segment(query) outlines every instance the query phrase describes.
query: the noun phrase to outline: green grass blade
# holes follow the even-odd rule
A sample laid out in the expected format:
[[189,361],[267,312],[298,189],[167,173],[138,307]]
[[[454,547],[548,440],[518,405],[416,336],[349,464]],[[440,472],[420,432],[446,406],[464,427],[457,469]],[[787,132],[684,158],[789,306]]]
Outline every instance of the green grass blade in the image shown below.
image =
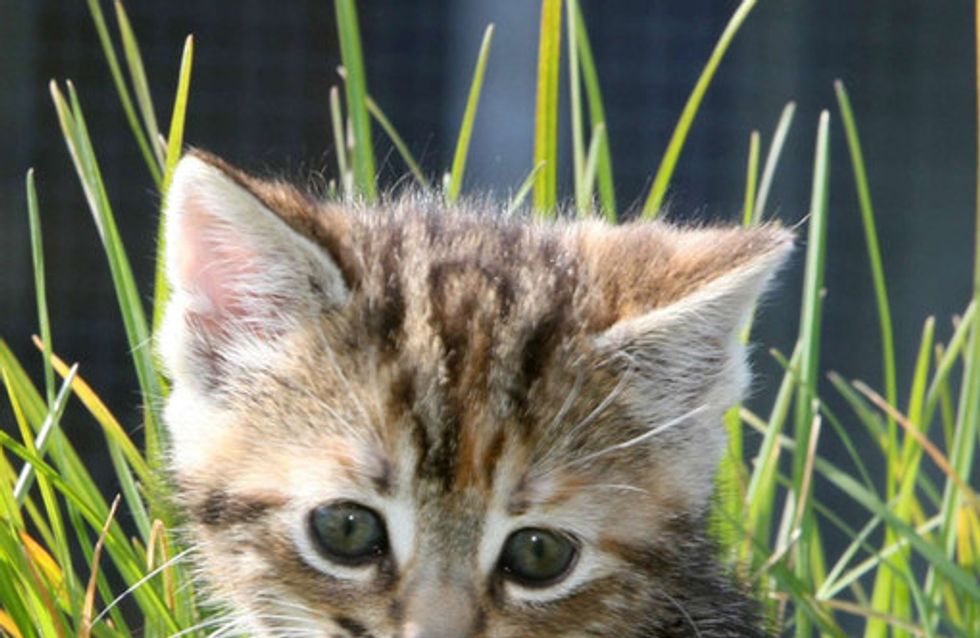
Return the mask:
[[156,140],[148,140],[140,124],[121,70],[119,63],[100,5],[100,0],[87,0],[89,10],[96,28],[98,36],[128,123],[143,156],[154,182],[159,187],[162,183],[162,174],[161,167],[151,145],[156,145]]
[[[924,324],[922,336],[913,376],[913,381],[908,402],[908,414],[909,420],[921,429],[926,426],[922,421],[930,364],[934,346],[935,328],[935,318],[930,316]],[[904,438],[904,454],[907,455],[918,447],[910,436]],[[889,401],[891,405],[895,407],[893,403]]]
[[141,391],[145,401],[145,425],[147,454],[153,464],[159,461],[161,448],[157,401],[163,394],[153,360],[150,335],[141,298],[135,284],[130,264],[116,226],[114,217],[75,92],[69,83],[71,106],[67,103],[56,84],[52,82],[51,91],[63,133],[106,253],[130,350]]
[[[812,419],[810,403],[817,394],[817,385],[823,301],[823,282],[825,270],[829,179],[829,113],[825,111],[820,115],[815,155],[808,236],[800,326],[800,339],[802,346],[799,370],[801,388],[804,393],[797,402],[797,423],[796,440],[807,441],[809,424]],[[797,479],[802,466],[801,450],[794,465],[794,479]]]
[[504,217],[509,217],[520,209],[534,185],[536,176],[545,167],[543,162],[535,166],[526,177],[510,200],[505,210]]
[[800,346],[798,343],[788,364],[772,407],[762,440],[753,465],[753,470],[749,477],[745,495],[746,527],[749,533],[741,551],[741,558],[744,562],[749,559],[753,541],[763,547],[768,547],[771,532],[773,507],[776,490],[776,481],[779,459],[779,449],[778,442],[786,422],[796,384],[794,376],[800,357]]
[[134,93],[150,145],[154,152],[159,165],[165,165],[165,157],[159,142],[160,138],[160,131],[157,123],[152,99],[139,47],[130,22],[123,6],[121,0],[116,0],[115,7],[117,21],[123,47],[123,51],[127,64]]
[[754,213],[756,196],[758,184],[758,176],[760,145],[760,135],[758,131],[752,131],[750,137],[749,152],[747,161],[746,178],[746,184],[744,196],[743,208],[742,225],[745,227],[751,226],[755,221]]
[[[899,459],[894,462],[894,480],[898,483],[896,511],[902,515],[904,520],[911,521],[918,507],[918,500],[916,496],[915,489],[921,475],[919,470],[924,450],[912,432],[906,432],[903,438],[903,443]],[[907,413],[907,419],[910,426],[924,438],[927,434],[928,423],[923,420],[924,405],[935,332],[935,318],[929,317],[925,322],[914,372]],[[898,408],[889,403],[896,412]]]
[[615,221],[617,214],[614,180],[608,128],[601,89],[587,30],[580,6],[577,0],[572,0],[574,5],[575,35],[577,39],[577,51],[581,67],[582,77],[589,108],[589,113],[593,139],[596,135],[596,129],[601,125],[605,127],[605,132],[598,148],[597,169],[597,176],[600,204],[607,219]]
[[[848,586],[855,578],[851,577],[850,571],[842,577],[843,571],[851,561],[859,549],[868,545],[868,538],[882,523],[880,517],[875,516],[857,533],[850,535],[852,540],[847,547],[840,555],[837,561],[828,573],[825,579],[815,594],[816,598],[831,598],[837,593]],[[852,578],[846,582],[842,582],[846,578]],[[879,557],[876,562],[881,562]]]
[[339,96],[339,89],[334,85],[330,91],[330,114],[339,174],[338,184],[341,195],[344,199],[350,198],[352,194],[352,176],[349,170],[348,155],[348,147],[344,130],[343,114]]
[[[4,624],[0,625],[12,635],[11,628],[18,629],[23,638],[34,638],[42,628],[37,619],[46,616],[42,613],[35,613],[34,610],[41,607],[29,575],[30,571],[20,537],[3,526],[0,530],[0,553],[8,559],[0,564],[0,598],[3,602]],[[51,627],[49,635],[56,635]]]
[[165,172],[162,187],[163,203],[161,207],[157,233],[157,245],[152,318],[152,329],[155,334],[161,324],[169,292],[165,269],[165,222],[166,198],[173,175],[183,150],[183,141],[193,60],[194,43],[193,36],[188,36],[185,40],[178,77],[178,82],[167,141],[166,155],[164,159]]
[[755,5],[757,0],[742,0],[719,39],[686,104],[671,137],[642,210],[644,217],[655,218],[660,212],[671,179],[691,126],[696,116],[703,98],[723,58],[735,36]]
[[[906,434],[904,444],[899,451],[895,419],[888,415],[890,425],[886,450],[886,466],[888,470],[886,493],[889,501],[895,498],[893,506],[896,516],[907,523],[911,523],[916,506],[915,492],[922,449],[910,435]],[[892,560],[895,569],[880,569],[876,571],[870,609],[908,621],[911,617],[909,582],[914,582],[914,577],[910,572],[907,551],[899,551]],[[913,428],[921,428],[921,413],[934,335],[934,320],[929,317],[924,327],[909,404],[909,418]],[[883,620],[870,618],[864,636],[883,637],[888,634],[888,624]],[[894,545],[897,539],[892,527],[887,527],[882,547]],[[907,632],[895,630],[895,638],[909,638]]]
[[965,595],[980,601],[980,585],[975,577],[957,566],[944,554],[941,548],[934,545],[918,534],[916,530],[896,516],[889,505],[883,502],[872,492],[863,487],[849,475],[835,467],[825,459],[817,458],[816,463],[817,470],[834,485],[873,514],[880,517],[895,530],[898,537],[903,539],[915,550],[921,554],[931,566],[949,580],[950,584],[962,590]]
[[744,462],[743,426],[739,411],[741,406],[735,405],[724,414],[723,423],[727,433],[727,444],[715,476],[717,500],[712,509],[712,526],[713,534],[723,551],[738,548],[740,522],[744,516],[747,473]]
[[592,191],[585,189],[585,174],[586,154],[583,124],[583,109],[577,31],[578,26],[575,16],[578,9],[576,0],[565,0],[569,79],[569,100],[572,142],[573,178],[576,208],[580,214],[587,214],[591,208]]
[[[908,541],[900,540],[893,544],[878,550],[870,557],[844,572],[843,569],[854,555],[859,547],[866,544],[866,540],[875,527],[882,522],[880,517],[875,516],[858,535],[854,536],[852,541],[841,555],[837,564],[817,593],[817,597],[823,599],[833,598],[866,574],[875,570],[888,558],[901,549],[908,546]],[[927,536],[939,527],[940,517],[936,516],[914,530],[921,536]]]
[[858,471],[862,481],[868,489],[873,489],[874,484],[869,471],[862,455],[853,441],[850,430],[825,403],[820,402],[820,411],[827,419],[838,436],[838,440],[843,444],[848,455],[853,464]]
[[767,203],[769,194],[779,160],[794,117],[796,106],[795,102],[789,102],[785,106],[781,114],[768,150],[756,197],[753,214],[753,219],[760,222],[763,218]]
[[868,406],[864,401],[841,376],[834,372],[830,372],[827,377],[850,406],[855,415],[868,431],[872,439],[877,442],[882,452],[884,452],[886,442],[885,427],[878,413]]
[[[893,562],[886,559],[897,551],[904,551],[908,543],[902,542],[886,548],[887,553],[878,551],[862,540],[861,545],[875,555],[874,568],[894,571],[904,578],[903,584],[910,593],[916,605],[920,618],[925,616],[930,610],[921,589],[912,573],[907,570],[897,573],[896,566]],[[826,506],[815,499],[813,504],[815,511],[828,520],[848,537],[855,538],[863,534],[854,530],[841,519],[835,512],[833,507]],[[862,601],[866,608],[864,615],[870,618],[880,617],[887,620],[897,632],[901,629],[918,629],[913,620],[904,620],[893,615],[883,614],[871,608],[867,608],[867,601]],[[916,634],[935,635],[926,627]],[[916,529],[919,534],[924,530],[928,530],[927,525]],[[829,580],[829,575],[821,581],[825,583]],[[828,598],[824,597],[821,601],[830,602]]]
[[[71,563],[71,550],[60,509],[51,485],[46,476],[38,475],[34,465],[25,461],[13,490],[13,499],[17,504],[22,505],[36,479],[44,507],[45,522],[50,524],[51,538],[54,542],[51,546],[63,570],[65,592],[77,602],[78,587],[74,580],[74,574]],[[2,371],[4,385],[7,389],[10,402],[26,448],[36,455],[44,455],[52,439],[61,440],[59,425],[68,398],[70,381],[77,369],[77,364],[59,392],[38,431],[38,436],[34,438],[23,412],[17,395],[13,393],[9,373],[5,367]],[[52,613],[52,620],[59,618],[57,614]],[[50,602],[45,605],[53,612]],[[78,607],[71,605],[73,609]]]
[[456,201],[461,190],[468,152],[481,92],[494,29],[494,25],[490,23],[485,30],[479,52],[456,144],[446,195],[446,199],[449,203]]
[[[152,481],[151,470],[135,445],[126,433],[123,427],[81,375],[77,375],[72,385],[72,390],[79,400],[102,428],[108,439],[119,444],[127,463],[132,467],[141,482],[147,484]],[[58,357],[52,354],[52,365],[63,379],[70,368]]]
[[[160,489],[157,478],[151,474],[151,470],[121,426],[98,397],[81,377],[76,375],[71,384],[74,393],[101,426],[105,435],[110,458],[128,507],[142,538],[148,538],[152,527],[149,516],[134,477],[134,471],[144,486],[155,491]],[[58,357],[52,356],[53,363],[59,374],[67,380],[68,368]]]
[[[980,601],[980,584],[965,570],[959,567],[943,554],[942,550],[925,538],[915,529],[897,517],[888,504],[880,500],[875,493],[859,483],[851,476],[826,459],[818,456],[814,462],[814,468],[833,485],[864,507],[873,515],[881,519],[895,530],[897,538],[910,546],[917,552],[937,571],[949,580],[950,585],[958,588],[963,595]],[[784,438],[779,442],[782,446],[795,453],[800,448],[793,439]]]
[[37,311],[40,335],[43,346],[45,394],[49,410],[53,405],[55,396],[54,383],[54,374],[50,359],[52,347],[52,341],[47,300],[43,245],[38,201],[35,185],[34,170],[30,169],[27,174],[25,182],[28,206],[28,210]]
[[950,375],[970,336],[977,305],[972,302],[963,314],[961,320],[937,364],[935,373],[926,394],[923,418],[924,423],[930,423],[939,400],[942,389],[947,383]]
[[554,217],[557,197],[560,47],[562,7],[562,0],[542,0],[538,61],[534,137],[534,166],[544,163],[543,168],[536,174],[533,190],[533,207],[538,214],[547,217]]
[[188,35],[185,40],[181,58],[177,88],[175,95],[167,141],[167,146],[164,166],[165,170],[162,192],[166,193],[169,188],[177,164],[183,152],[183,143],[187,109],[194,56],[194,39],[192,35]]
[[[599,169],[601,153],[601,149],[606,145],[606,128],[604,124],[600,123],[593,128],[591,139],[584,169],[583,182],[583,191],[586,195],[588,202],[586,212],[591,211],[593,207],[592,202],[595,184]],[[616,223],[615,213],[610,209],[603,207],[603,212],[610,223]]]
[[[98,512],[107,512],[108,506],[85,467],[73,449],[69,441],[65,441],[60,429],[52,431],[56,442],[51,451],[52,459],[58,465],[59,471],[86,501],[88,507]],[[48,414],[44,401],[31,382],[26,372],[13,355],[6,343],[0,338],[0,367],[6,375],[8,384],[12,387],[12,394],[17,397],[24,414],[36,430],[40,430]]]
[[432,186],[425,176],[420,166],[413,156],[405,142],[389,119],[373,99],[368,95],[366,102],[369,111],[387,135],[417,182],[421,187],[428,189]]
[[[800,327],[801,358],[799,367],[800,386],[796,403],[795,426],[795,440],[809,441],[813,418],[811,403],[817,392],[823,301],[823,281],[825,268],[829,177],[829,112],[823,111],[819,121],[815,154],[810,214]],[[793,517],[801,521],[801,537],[795,548],[795,572],[803,582],[812,582],[814,566],[810,552],[815,527],[809,514],[804,511]],[[799,445],[793,458],[793,477],[794,489],[800,489],[807,463],[807,449]],[[811,630],[810,617],[797,611],[795,636],[809,638]],[[800,497],[798,503],[805,501]]]
[[366,102],[367,95],[366,76],[362,53],[361,40],[355,0],[336,0],[335,5],[342,61],[346,74],[345,88],[346,92],[347,110],[351,123],[351,137],[348,141],[352,148],[352,162],[354,181],[358,196],[369,202],[374,202],[377,197],[374,150],[371,132],[371,124]]
[[[39,430],[38,434],[32,445],[36,452],[43,455],[52,437],[52,433],[59,427],[60,420],[67,404],[67,399],[70,394],[71,383],[77,373],[78,365],[74,364],[69,371],[60,389],[44,422]],[[35,470],[29,463],[24,465],[18,477],[14,490],[14,496],[18,503],[23,504],[24,500],[34,481]],[[10,386],[6,379],[7,374],[4,370],[5,385]]]
[[[58,471],[30,449],[18,443],[4,431],[0,430],[0,444],[28,463],[34,466],[36,471],[50,481],[53,487],[73,505],[92,529],[100,531],[107,514],[91,508],[79,492]],[[113,528],[107,537],[105,546],[120,574],[126,582],[135,582],[143,576],[144,569],[125,534],[117,524],[113,524]],[[159,619],[167,621],[167,630],[176,632],[178,628],[156,588],[142,587],[133,590],[133,596],[143,609]]]
[[[848,94],[842,82],[838,80],[834,85],[852,164],[866,242],[866,248],[871,268],[879,319],[879,324],[882,353],[882,364],[886,399],[894,406],[897,402],[897,381],[892,320],[882,259],[875,222],[874,212],[862,150],[856,124]],[[897,425],[890,421],[889,426],[890,442],[895,443]]]

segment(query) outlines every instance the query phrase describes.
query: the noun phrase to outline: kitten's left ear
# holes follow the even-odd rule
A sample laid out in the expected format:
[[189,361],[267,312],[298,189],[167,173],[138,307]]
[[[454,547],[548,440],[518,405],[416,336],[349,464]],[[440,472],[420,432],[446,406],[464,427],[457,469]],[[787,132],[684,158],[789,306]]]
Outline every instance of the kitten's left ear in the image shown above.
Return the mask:
[[592,338],[599,355],[626,374],[625,397],[635,414],[652,429],[664,428],[650,443],[666,453],[676,469],[671,480],[677,479],[676,493],[686,495],[694,509],[703,506],[711,492],[714,471],[724,447],[725,433],[720,420],[722,413],[740,400],[748,381],[745,348],[737,334],[775,271],[784,262],[792,246],[793,234],[775,225],[750,229],[676,229],[662,224],[640,224],[610,230],[584,240],[592,277],[604,298],[608,325]]
[[[595,339],[601,349],[624,348],[641,352],[645,345],[663,341],[668,334],[697,343],[721,345],[731,340],[736,330],[742,325],[773,275],[789,254],[793,240],[793,234],[775,225],[752,229],[718,229],[680,230],[662,227],[651,238],[651,244],[640,250],[631,250],[630,246],[621,246],[619,256],[606,255],[606,260],[615,260],[621,272],[605,272],[606,286],[612,277],[619,278],[616,287],[630,286],[633,292],[630,298],[619,297],[616,322]],[[627,283],[630,278],[644,280]]]
[[[289,186],[255,180],[214,157],[194,151],[179,161],[167,197],[165,217],[166,270],[171,292],[160,340],[160,351],[172,375],[198,376],[213,374],[214,361],[228,361],[247,341],[272,341],[302,320],[344,303],[349,293],[341,270],[325,248],[295,230],[296,216],[306,216],[311,225],[316,219],[316,205]],[[273,210],[273,204],[291,211]],[[292,225],[283,218],[292,213]]]

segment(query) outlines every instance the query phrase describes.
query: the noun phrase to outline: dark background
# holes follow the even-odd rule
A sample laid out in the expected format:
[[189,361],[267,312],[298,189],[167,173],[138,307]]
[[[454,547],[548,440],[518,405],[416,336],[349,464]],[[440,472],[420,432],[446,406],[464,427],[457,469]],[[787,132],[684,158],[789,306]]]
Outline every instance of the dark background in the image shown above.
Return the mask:
[[[783,105],[793,99],[799,107],[766,213],[794,224],[806,214],[818,111],[832,109],[831,210],[823,366],[881,387],[877,319],[849,161],[831,86],[840,77],[850,89],[863,140],[896,322],[900,384],[904,396],[922,323],[930,313],[939,317],[939,338],[949,337],[949,316],[964,309],[969,293],[974,197],[973,3],[962,0],[761,0],[733,44],[701,108],[671,187],[670,209],[674,219],[735,219],[741,206],[749,132],[761,129],[764,154]],[[36,167],[45,239],[55,349],[68,359],[82,361],[82,373],[133,432],[138,431],[139,400],[104,256],[60,135],[47,90],[48,79],[72,79],[77,86],[121,231],[145,296],[150,295],[158,199],[124,118],[84,2],[56,0],[0,0],[0,333],[36,374],[41,365],[28,340],[36,327],[23,179],[27,167]],[[193,32],[197,43],[186,140],[251,169],[307,180],[311,174],[336,175],[327,104],[339,59],[331,1],[213,0],[129,1],[127,8],[142,49],[162,128],[169,119],[183,37]],[[539,3],[528,0],[422,0],[395,3],[376,0],[359,3],[370,90],[430,173],[439,175],[449,163],[482,31],[492,21],[496,30],[467,173],[467,189],[507,195],[530,170]],[[640,205],[685,100],[724,25],[738,4],[735,0],[582,0],[606,101],[620,206]],[[757,324],[757,402],[762,409],[780,370],[764,352],[771,345],[788,352],[797,329],[801,263],[799,257]],[[85,452],[98,455],[103,445],[93,423],[75,411],[63,423]],[[382,133],[375,133],[383,182],[393,184],[405,170]],[[566,117],[560,176],[565,197],[570,195],[571,172]],[[840,446],[828,438],[820,451],[836,457]],[[11,426],[9,409],[0,406],[0,426]],[[847,502],[838,503],[845,514],[865,515]],[[112,7],[102,2],[113,31]],[[833,492],[822,488],[822,498],[835,502]]]

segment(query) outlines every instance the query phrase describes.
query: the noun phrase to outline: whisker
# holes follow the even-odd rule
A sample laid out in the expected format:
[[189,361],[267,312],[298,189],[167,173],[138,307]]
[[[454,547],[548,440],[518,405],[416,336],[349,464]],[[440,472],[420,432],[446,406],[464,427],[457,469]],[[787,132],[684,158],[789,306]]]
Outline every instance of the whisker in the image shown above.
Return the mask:
[[567,465],[571,466],[586,463],[604,455],[613,452],[618,451],[632,447],[652,438],[680,424],[707,409],[707,405],[701,405],[675,418],[668,421],[624,442],[612,445],[596,452],[591,453],[572,461]]
[[665,592],[658,592],[663,596],[677,608],[694,631],[696,638],[701,638],[702,635],[696,623],[681,603],[669,594]]
[[577,374],[573,385],[560,408],[555,415],[551,423],[551,429],[553,432],[570,410],[574,402],[580,394],[584,379],[584,373],[580,369]]
[[648,490],[627,484],[613,484],[595,484],[584,486],[583,489],[605,489],[635,492],[645,494],[649,494]]
[[229,619],[226,615],[221,617],[213,618],[208,618],[201,622],[170,635],[166,638],[179,638],[210,626],[229,622]]
[[584,418],[571,429],[567,436],[571,438],[577,435],[579,431],[596,421],[602,414],[622,392],[626,385],[628,380],[632,373],[632,367],[625,370],[620,377],[616,385],[602,401]]
[[219,638],[228,634],[228,633],[237,629],[241,629],[240,625],[240,621],[234,620],[225,626],[220,628],[214,632],[208,635],[208,638]]
[[103,618],[124,599],[130,594],[137,589],[169,567],[174,564],[190,555],[194,548],[189,548],[177,554],[150,572],[124,591],[118,596],[93,619],[91,624],[94,625]]

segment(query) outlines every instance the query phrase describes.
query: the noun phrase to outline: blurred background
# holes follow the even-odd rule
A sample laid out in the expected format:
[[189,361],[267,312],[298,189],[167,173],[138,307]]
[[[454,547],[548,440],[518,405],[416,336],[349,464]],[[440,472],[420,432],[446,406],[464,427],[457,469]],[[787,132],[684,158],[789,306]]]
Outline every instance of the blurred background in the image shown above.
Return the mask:
[[[906,393],[921,324],[932,313],[939,318],[937,339],[949,337],[951,316],[967,305],[972,257],[975,157],[973,3],[902,0],[761,0],[729,51],[701,108],[671,187],[670,214],[676,220],[736,219],[741,206],[750,131],[760,129],[765,153],[782,107],[793,99],[799,106],[766,212],[792,225],[804,218],[808,203],[816,122],[821,109],[832,110],[831,210],[823,367],[881,388],[877,319],[854,186],[831,83],[838,77],[846,83],[858,118],[878,220],[895,319],[902,394]],[[55,349],[73,362],[133,432],[139,429],[138,395],[105,259],[57,125],[47,88],[49,79],[71,79],[77,87],[117,217],[137,277],[149,299],[159,201],[126,123],[85,3],[59,0],[0,0],[0,257],[0,334],[37,374],[41,363],[28,341],[36,326],[23,178],[28,167],[36,167],[43,224]],[[336,175],[327,98],[339,61],[332,3],[321,0],[167,1],[126,3],[144,58],[160,121],[168,122],[183,38],[193,32],[196,48],[186,140],[253,171],[321,180]],[[507,197],[531,169],[539,3],[528,0],[418,0],[407,2],[365,0],[359,6],[370,90],[430,174],[440,174],[449,164],[482,33],[490,21],[497,25],[467,171],[466,189]],[[581,0],[605,97],[620,207],[627,210],[640,206],[679,113],[727,20],[739,3],[734,0]],[[797,329],[801,262],[789,269],[756,327],[756,402],[763,408],[780,370],[766,351],[772,346],[788,353]],[[96,426],[77,411],[69,413],[63,426],[93,455],[103,448]],[[384,182],[394,184],[407,172],[381,131],[375,134]],[[561,145],[565,160],[559,171],[566,197],[572,195],[567,119]],[[8,406],[0,400],[0,426],[12,426]],[[828,437],[820,452],[834,457],[837,443]]]

